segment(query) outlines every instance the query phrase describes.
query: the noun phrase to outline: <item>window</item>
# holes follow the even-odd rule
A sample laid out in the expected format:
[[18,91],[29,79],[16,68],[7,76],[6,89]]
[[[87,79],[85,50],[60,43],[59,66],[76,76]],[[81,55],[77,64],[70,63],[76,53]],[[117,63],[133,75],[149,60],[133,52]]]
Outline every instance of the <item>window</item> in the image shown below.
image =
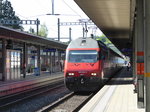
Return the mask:
[[69,50],[69,54],[68,61],[71,62],[76,63],[80,63],[82,62],[85,63],[83,62],[88,63],[93,63],[97,61],[98,52],[95,50],[71,50],[70,52]]

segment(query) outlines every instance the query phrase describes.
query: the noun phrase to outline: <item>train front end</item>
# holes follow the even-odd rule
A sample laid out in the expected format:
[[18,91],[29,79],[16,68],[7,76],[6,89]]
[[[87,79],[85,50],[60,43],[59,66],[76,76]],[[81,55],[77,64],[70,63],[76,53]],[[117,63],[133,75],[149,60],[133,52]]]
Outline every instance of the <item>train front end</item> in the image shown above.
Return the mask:
[[100,48],[96,47],[97,48],[93,48],[85,46],[84,47],[82,46],[83,47],[78,48],[80,47],[73,48],[68,47],[66,53],[65,67],[64,71],[65,79],[65,83],[67,88],[72,91],[94,91],[98,89],[99,88],[102,81],[101,80],[101,61],[99,59],[99,52]]

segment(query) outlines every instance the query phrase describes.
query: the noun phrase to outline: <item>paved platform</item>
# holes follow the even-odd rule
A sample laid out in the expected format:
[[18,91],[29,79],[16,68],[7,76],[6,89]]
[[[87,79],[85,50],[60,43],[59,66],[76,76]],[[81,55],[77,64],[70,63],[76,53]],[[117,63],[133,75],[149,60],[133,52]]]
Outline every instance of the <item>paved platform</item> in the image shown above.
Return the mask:
[[79,112],[145,112],[145,109],[139,109],[137,106],[137,93],[134,93],[134,88],[132,76],[131,71],[127,71],[125,67],[124,70],[123,68],[117,76],[116,74],[116,77],[112,79],[110,83],[109,83],[105,86],[89,101]]
[[[20,77],[20,79],[14,80],[12,80],[0,81],[0,97],[3,96],[18,92],[23,91],[27,89],[30,89],[36,87],[36,84],[39,84],[47,81],[47,82],[52,80],[55,79],[60,78],[64,78],[63,73],[64,72],[55,72],[57,73],[47,74],[49,73],[44,73],[38,76],[32,75],[27,75],[26,78]],[[28,86],[31,85],[30,87]]]
[[0,81],[0,86],[4,84],[12,83],[17,82],[31,80],[35,80],[43,78],[50,77],[62,76],[63,78],[63,72],[59,72],[51,73],[51,74],[48,72],[45,72],[41,73],[41,75],[37,75],[39,76],[33,74],[27,75],[26,76],[24,79],[21,73],[21,77],[17,79],[11,80]]

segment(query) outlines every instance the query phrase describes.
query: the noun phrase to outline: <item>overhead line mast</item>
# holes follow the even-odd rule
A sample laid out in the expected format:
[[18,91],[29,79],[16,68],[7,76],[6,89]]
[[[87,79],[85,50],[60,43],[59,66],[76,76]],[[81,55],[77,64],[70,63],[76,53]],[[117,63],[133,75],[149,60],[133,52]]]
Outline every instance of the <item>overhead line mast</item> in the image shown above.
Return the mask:
[[67,26],[78,25],[82,25],[83,27],[83,37],[85,37],[85,32],[86,34],[86,38],[87,36],[87,31],[88,33],[87,25],[95,25],[92,21],[85,19],[80,19],[79,22],[62,22],[58,23],[60,27],[61,26]]

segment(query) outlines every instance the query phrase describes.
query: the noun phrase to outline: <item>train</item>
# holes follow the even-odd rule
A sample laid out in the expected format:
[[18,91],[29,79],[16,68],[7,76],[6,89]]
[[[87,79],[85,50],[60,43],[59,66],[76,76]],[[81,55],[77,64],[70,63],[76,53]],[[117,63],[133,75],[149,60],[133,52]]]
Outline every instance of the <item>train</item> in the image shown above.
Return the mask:
[[64,81],[67,88],[71,91],[77,92],[80,91],[95,91],[100,87],[113,76],[115,72],[122,68],[122,67],[124,64],[124,57],[115,52],[111,49],[109,48],[103,43],[102,42],[89,37],[85,38],[81,37],[71,41],[66,50],[65,64],[64,67]]

